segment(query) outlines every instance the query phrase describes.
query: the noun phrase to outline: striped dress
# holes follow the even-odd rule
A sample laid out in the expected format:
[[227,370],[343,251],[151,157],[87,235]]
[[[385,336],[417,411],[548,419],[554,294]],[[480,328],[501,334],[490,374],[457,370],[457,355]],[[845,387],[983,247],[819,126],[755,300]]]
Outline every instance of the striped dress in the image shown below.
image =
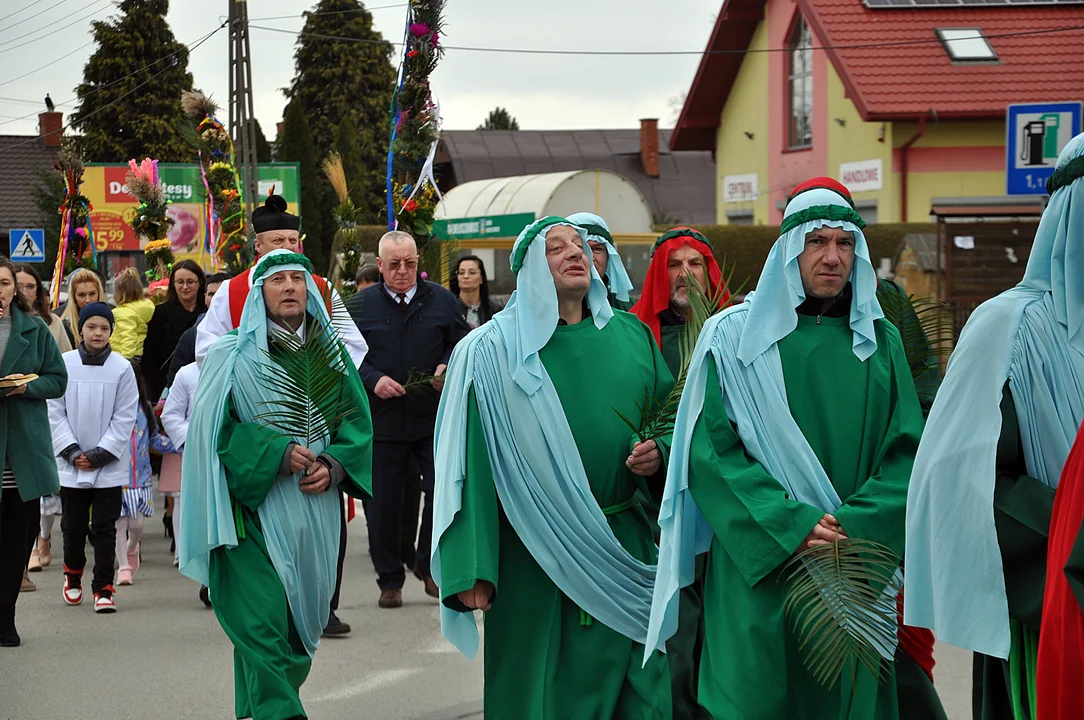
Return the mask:
[[165,434],[150,429],[145,413],[141,409],[137,414],[136,425],[132,432],[131,447],[132,466],[130,484],[123,489],[121,517],[131,517],[139,514],[145,517],[154,517],[152,470],[150,462],[150,449],[163,454],[177,452]]

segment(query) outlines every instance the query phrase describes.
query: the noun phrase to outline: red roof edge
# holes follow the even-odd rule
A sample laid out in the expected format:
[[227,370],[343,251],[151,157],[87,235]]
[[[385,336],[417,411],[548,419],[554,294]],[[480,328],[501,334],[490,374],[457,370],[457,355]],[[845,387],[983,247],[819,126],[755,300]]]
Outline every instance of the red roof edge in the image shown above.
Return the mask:
[[[672,151],[691,150],[715,150],[715,137],[721,113],[740,68],[744,53],[747,48],[760,21],[764,19],[765,0],[724,0],[711,35],[668,145]],[[713,51],[732,51],[727,54],[711,54]]]
[[799,9],[814,35],[814,46],[821,45],[844,86],[847,96],[851,99],[864,122],[872,120],[868,107],[863,98],[846,65],[828,38],[828,34],[816,13],[809,0],[797,0]]

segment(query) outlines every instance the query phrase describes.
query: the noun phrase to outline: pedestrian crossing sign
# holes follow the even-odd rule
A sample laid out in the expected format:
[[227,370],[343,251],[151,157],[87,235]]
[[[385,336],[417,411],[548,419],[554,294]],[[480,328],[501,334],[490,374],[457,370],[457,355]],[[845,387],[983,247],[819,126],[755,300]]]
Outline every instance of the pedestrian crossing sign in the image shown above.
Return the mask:
[[44,229],[10,229],[9,236],[10,259],[15,262],[32,263],[41,263],[45,261],[44,244]]

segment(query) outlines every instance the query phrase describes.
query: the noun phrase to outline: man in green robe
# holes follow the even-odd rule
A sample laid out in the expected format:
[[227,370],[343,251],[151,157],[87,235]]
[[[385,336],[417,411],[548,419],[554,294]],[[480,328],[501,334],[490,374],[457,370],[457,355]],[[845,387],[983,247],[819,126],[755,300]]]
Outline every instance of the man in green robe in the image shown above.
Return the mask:
[[485,611],[485,717],[537,720],[595,720],[599,718],[671,718],[668,666],[661,652],[654,650],[644,665],[644,642],[656,553],[651,524],[636,495],[646,482],[660,482],[669,435],[641,441],[621,416],[639,424],[645,399],[664,400],[674,382],[647,328],[632,315],[609,307],[606,290],[586,251],[586,236],[563,219],[550,217],[532,224],[520,236],[511,256],[518,287],[505,310],[458,345],[452,356],[437,422],[437,473],[434,536],[439,538],[431,567],[441,589],[443,634],[469,657],[477,651],[478,637],[472,610]]
[[[693,556],[708,550],[704,603],[705,640],[699,675],[699,705],[710,717],[730,720],[888,720],[944,717],[929,676],[906,651],[903,637],[897,650],[880,651],[886,674],[881,682],[864,667],[845,668],[830,687],[819,683],[806,665],[812,649],[799,647],[799,637],[784,610],[783,567],[801,551],[847,538],[874,541],[903,556],[904,505],[912,460],[922,429],[922,414],[897,329],[883,319],[875,297],[876,278],[861,231],[863,224],[844,186],[826,177],[799,186],[788,205],[781,236],[771,251],[756,291],[743,303],[716,316],[705,326],[689,367],[660,516],[663,531],[649,643],[675,631],[676,589],[693,581]],[[895,608],[895,594],[886,597],[891,617]]]
[[215,614],[234,647],[235,717],[259,720],[288,720],[307,717],[298,696],[327,619],[335,583],[340,530],[338,489],[365,499],[370,493],[372,428],[366,397],[349,355],[332,326],[306,257],[278,249],[264,256],[253,271],[253,282],[238,329],[219,339],[204,362],[183,458],[182,507],[178,540],[180,571],[208,586]]

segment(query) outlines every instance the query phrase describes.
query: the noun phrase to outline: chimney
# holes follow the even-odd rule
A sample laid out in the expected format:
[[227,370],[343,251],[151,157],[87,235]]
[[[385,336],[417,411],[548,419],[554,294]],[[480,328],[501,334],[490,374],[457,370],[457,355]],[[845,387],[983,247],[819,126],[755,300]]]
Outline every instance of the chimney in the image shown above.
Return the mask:
[[276,129],[277,137],[281,137],[284,131],[284,127],[285,125],[284,121],[279,121],[276,125]]
[[44,141],[45,147],[60,147],[62,143],[63,131],[63,113],[55,111],[39,113],[39,128],[40,136]]
[[640,151],[643,169],[647,177],[656,178],[660,176],[659,159],[658,119],[641,119],[640,146]]

